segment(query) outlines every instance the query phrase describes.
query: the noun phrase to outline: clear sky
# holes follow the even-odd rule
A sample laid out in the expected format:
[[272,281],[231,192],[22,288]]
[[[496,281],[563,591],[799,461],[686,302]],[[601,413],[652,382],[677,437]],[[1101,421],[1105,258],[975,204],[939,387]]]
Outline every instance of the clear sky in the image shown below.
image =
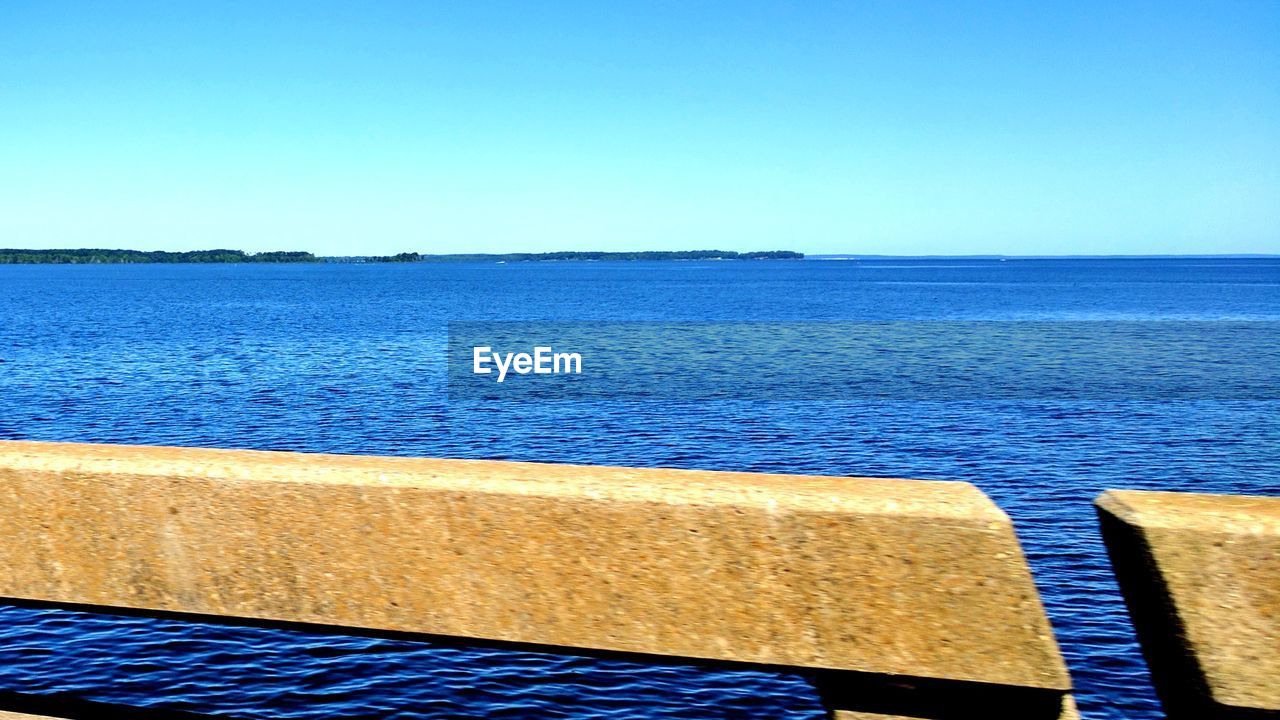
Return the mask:
[[0,247],[68,247],[302,249],[324,254],[539,251],[566,249],[793,249],[811,253],[1011,254],[1280,252],[1280,2],[920,2],[483,2],[75,2],[11,0],[0,5]]

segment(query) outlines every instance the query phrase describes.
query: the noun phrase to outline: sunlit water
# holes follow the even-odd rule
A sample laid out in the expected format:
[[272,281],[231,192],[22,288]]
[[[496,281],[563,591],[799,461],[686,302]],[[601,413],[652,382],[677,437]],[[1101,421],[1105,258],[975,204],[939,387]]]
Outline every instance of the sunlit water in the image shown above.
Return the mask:
[[[0,438],[158,444],[969,480],[982,488],[1013,517],[1089,718],[1160,717],[1097,533],[1091,499],[1106,487],[1273,494],[1280,490],[1280,407],[1267,401],[770,402],[763,400],[488,405],[447,401],[443,391],[445,328],[449,320],[937,320],[1280,319],[1280,260],[1190,260],[601,263],[324,266],[0,266]],[[75,693],[91,699],[182,708],[243,718],[817,718],[822,713],[808,685],[795,677],[720,672],[374,640],[8,608],[0,609],[0,689]]]

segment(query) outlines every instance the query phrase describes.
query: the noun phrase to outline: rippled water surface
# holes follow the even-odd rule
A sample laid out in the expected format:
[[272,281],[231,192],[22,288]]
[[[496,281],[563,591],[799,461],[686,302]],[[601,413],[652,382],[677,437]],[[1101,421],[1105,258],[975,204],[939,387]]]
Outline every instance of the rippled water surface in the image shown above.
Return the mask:
[[[772,402],[758,398],[690,402],[450,403],[444,394],[446,324],[458,320],[1280,320],[1280,260],[1162,260],[759,262],[213,266],[0,266],[0,438],[158,444],[969,480],[979,485],[1013,517],[1072,672],[1086,718],[1160,717],[1099,539],[1090,501],[1106,487],[1270,494],[1280,492],[1280,411],[1272,401],[1053,401]],[[189,709],[241,718],[819,718],[822,713],[809,687],[799,678],[472,649],[6,607],[0,609],[0,690],[73,693],[91,699]]]

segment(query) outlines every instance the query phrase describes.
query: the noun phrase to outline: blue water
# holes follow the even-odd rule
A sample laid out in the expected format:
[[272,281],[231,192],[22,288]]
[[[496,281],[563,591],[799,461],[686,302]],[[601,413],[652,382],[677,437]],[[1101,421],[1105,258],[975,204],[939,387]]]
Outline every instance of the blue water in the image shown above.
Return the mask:
[[[1167,401],[768,402],[757,399],[688,402],[450,403],[444,394],[446,323],[459,320],[1280,320],[1280,260],[1148,260],[767,262],[269,266],[0,266],[0,438],[157,444],[968,480],[980,486],[1013,517],[1076,683],[1078,699],[1087,718],[1155,718],[1160,716],[1098,536],[1090,501],[1101,489],[1116,487],[1269,494],[1280,492],[1280,404],[1264,401]],[[718,672],[387,641],[11,608],[0,608],[0,690],[73,693],[96,700],[182,708],[243,718],[819,718],[821,711],[806,683],[793,677]]]

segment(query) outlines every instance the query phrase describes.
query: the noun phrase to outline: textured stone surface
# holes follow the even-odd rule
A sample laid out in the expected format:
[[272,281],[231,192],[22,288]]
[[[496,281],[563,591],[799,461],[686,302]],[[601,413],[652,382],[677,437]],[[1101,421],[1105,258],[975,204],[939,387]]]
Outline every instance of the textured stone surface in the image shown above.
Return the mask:
[[1234,717],[1237,711],[1256,718],[1258,710],[1270,710],[1280,718],[1280,498],[1129,491],[1107,491],[1097,501],[1107,543],[1162,700],[1171,717]]
[[167,448],[0,442],[0,596],[78,603],[341,625],[560,646],[952,679],[1066,691],[1070,682],[1008,518],[973,486],[958,483]]

